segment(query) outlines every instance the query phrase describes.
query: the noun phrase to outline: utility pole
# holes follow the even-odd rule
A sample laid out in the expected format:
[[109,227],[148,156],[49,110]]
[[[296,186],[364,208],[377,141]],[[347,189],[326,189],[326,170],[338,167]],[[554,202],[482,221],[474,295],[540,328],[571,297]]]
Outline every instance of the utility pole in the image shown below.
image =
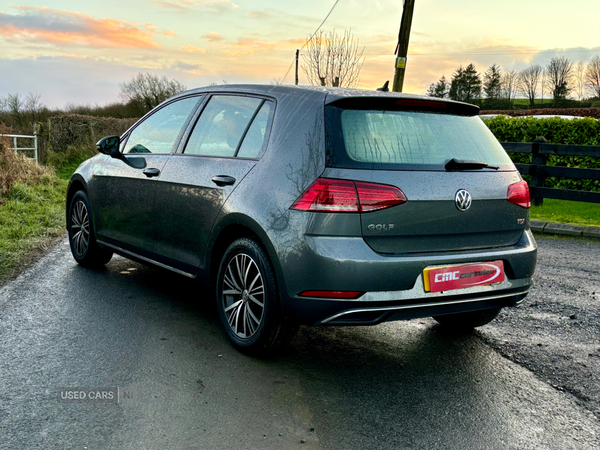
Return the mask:
[[402,92],[405,72],[411,27],[415,0],[405,0],[399,33],[396,51],[397,57],[395,63],[395,73],[392,90],[395,92]]
[[295,85],[298,85],[299,81],[298,72],[299,54],[299,49],[296,50],[295,63]]

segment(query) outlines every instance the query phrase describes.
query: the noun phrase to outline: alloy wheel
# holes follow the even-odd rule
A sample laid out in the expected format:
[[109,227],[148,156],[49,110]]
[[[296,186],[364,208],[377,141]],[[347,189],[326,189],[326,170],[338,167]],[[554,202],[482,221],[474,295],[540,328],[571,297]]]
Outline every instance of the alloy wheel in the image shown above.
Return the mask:
[[249,339],[257,333],[263,319],[265,306],[265,290],[264,281],[257,264],[248,254],[238,253],[229,261],[223,277],[222,286],[222,305],[225,317],[232,332],[240,339]]
[[83,257],[85,254],[89,246],[90,230],[89,216],[87,208],[83,201],[79,200],[73,206],[71,214],[71,240],[76,253],[78,257]]

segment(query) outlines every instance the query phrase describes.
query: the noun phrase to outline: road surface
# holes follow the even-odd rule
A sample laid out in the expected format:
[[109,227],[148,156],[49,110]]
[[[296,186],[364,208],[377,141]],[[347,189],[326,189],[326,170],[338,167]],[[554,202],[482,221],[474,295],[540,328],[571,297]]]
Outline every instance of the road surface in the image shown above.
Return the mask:
[[[35,264],[0,289],[0,448],[87,449],[233,449],[596,449],[600,448],[600,423],[592,410],[571,393],[554,387],[550,381],[502,355],[491,346],[502,349],[504,333],[496,326],[484,327],[482,334],[455,336],[446,334],[429,319],[384,324],[374,327],[322,328],[303,327],[285,355],[271,361],[249,358],[232,350],[219,328],[217,316],[207,290],[182,277],[116,257],[100,272],[77,267],[70,254],[65,240]],[[84,388],[119,387],[122,398],[119,403],[59,403],[59,388]],[[554,266],[553,247],[575,259],[579,252],[567,241],[541,240],[540,268]],[[538,302],[548,278],[541,276],[537,288]],[[515,334],[507,345],[512,348],[521,337]]]

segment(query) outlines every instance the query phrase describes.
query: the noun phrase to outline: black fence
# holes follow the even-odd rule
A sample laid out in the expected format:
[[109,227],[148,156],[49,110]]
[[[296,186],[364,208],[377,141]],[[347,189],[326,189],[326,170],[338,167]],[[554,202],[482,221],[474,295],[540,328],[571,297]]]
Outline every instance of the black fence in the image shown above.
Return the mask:
[[566,145],[550,144],[543,138],[538,138],[531,143],[521,143],[505,142],[501,144],[508,153],[528,153],[532,155],[531,164],[515,164],[521,175],[531,175],[531,180],[529,184],[532,204],[536,206],[541,206],[544,198],[577,201],[595,203],[600,203],[600,192],[593,192],[577,190],[553,188],[544,187],[546,177],[558,177],[574,179],[600,180],[600,169],[576,168],[546,165],[550,155],[595,157],[600,158],[600,146]]

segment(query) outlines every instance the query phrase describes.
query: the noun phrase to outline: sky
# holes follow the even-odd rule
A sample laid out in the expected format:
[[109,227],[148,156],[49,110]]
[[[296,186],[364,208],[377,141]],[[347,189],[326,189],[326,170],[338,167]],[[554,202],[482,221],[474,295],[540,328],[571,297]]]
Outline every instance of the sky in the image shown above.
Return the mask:
[[[98,1],[80,0],[15,0],[14,4],[0,0],[0,97],[13,93],[39,93],[43,103],[51,107],[63,107],[69,104],[105,104],[119,100],[120,84],[143,71],[174,78],[190,88],[216,83],[269,83],[282,79],[293,61],[296,48],[301,47],[328,13],[335,0],[105,0]],[[599,0],[451,0],[416,0],[407,65],[404,91],[421,94],[444,74],[449,79],[456,68],[473,62],[480,73],[495,62],[505,70],[520,70],[533,63],[547,64],[552,56],[566,56],[575,61],[586,60],[600,53],[600,36],[597,23],[600,12]],[[322,29],[326,31],[350,29],[365,52],[359,87],[373,89],[393,79],[395,50],[402,11],[402,0],[340,0]],[[284,80],[285,85],[294,83],[293,67]],[[300,85],[309,83],[300,69]]]

